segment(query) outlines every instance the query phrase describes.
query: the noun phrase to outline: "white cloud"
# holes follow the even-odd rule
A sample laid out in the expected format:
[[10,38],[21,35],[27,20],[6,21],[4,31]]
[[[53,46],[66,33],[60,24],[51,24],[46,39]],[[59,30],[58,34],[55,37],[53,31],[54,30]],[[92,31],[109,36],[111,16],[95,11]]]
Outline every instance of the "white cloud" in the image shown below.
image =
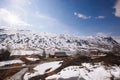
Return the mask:
[[31,20],[27,18],[31,17],[29,15],[30,13],[28,11],[29,5],[33,4],[32,3],[31,0],[4,0],[5,3],[1,3],[4,4],[1,8],[0,6],[0,25],[2,26],[6,26],[10,28],[23,29],[28,29],[32,26],[29,20]]
[[[3,21],[11,26],[14,26],[12,25],[16,26],[21,25],[21,26],[21,28],[17,27],[17,29],[27,29],[41,32],[45,31],[43,32],[57,32],[55,33],[69,32],[70,28],[65,24],[57,19],[48,15],[49,14],[44,14],[43,12],[43,15],[41,9],[39,13],[37,6],[39,6],[35,4],[34,0],[4,0],[6,1],[6,5],[4,6],[3,7],[1,12],[0,10],[1,15],[0,13],[0,23],[2,23]],[[27,23],[29,22],[30,24]],[[29,25],[31,24],[32,26]],[[31,7],[32,5],[32,9]],[[20,24],[24,24],[22,25]],[[3,24],[2,26],[4,26]],[[1,21],[2,19],[2,22]],[[24,26],[26,27],[23,27]]]
[[92,19],[90,18],[97,19],[104,19],[106,17],[104,16],[96,16],[98,17],[87,16],[83,14],[75,12],[74,11],[74,15],[78,17],[78,18],[85,19]]
[[2,7],[17,14],[21,15],[23,19],[26,18],[28,18],[28,15],[31,13],[29,11],[32,9],[30,8],[32,4],[32,1],[34,0],[5,0],[6,2],[6,4]]
[[74,15],[78,17],[78,18],[85,19],[90,19],[91,17],[92,16],[87,16],[83,14],[75,12],[74,11]]
[[4,1],[9,2],[7,3],[11,6],[18,6],[22,7],[33,4],[31,2],[31,0],[6,0]]
[[53,17],[43,14],[42,14],[38,12],[37,11],[35,15],[37,20],[37,21],[35,25],[39,27],[36,27],[40,29],[38,30],[43,30],[44,32],[44,30],[49,32],[49,31],[53,32],[52,31],[56,33],[56,32],[63,33],[68,33],[72,31],[74,29],[72,29],[65,24],[59,20]]
[[120,17],[120,0],[117,0],[115,6],[114,5],[115,11],[115,13],[114,13],[116,17]]
[[95,17],[95,19],[104,19],[106,17],[104,16],[99,16]]
[[8,9],[0,8],[0,21],[1,21],[10,26],[15,26],[13,27],[22,26],[31,26],[31,25],[24,21],[20,18],[20,15],[18,15],[7,10]]

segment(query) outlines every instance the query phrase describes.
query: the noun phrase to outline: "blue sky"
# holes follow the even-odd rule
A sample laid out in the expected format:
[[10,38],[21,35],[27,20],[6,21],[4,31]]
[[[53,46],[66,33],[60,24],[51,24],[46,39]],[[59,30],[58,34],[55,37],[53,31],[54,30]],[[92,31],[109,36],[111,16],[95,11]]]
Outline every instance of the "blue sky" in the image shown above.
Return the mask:
[[120,35],[120,0],[1,0],[0,5],[0,26],[5,26],[9,28],[25,29],[40,32],[61,33],[64,34],[64,33],[68,34],[85,35],[94,35],[97,33],[101,33],[110,34],[118,36]]

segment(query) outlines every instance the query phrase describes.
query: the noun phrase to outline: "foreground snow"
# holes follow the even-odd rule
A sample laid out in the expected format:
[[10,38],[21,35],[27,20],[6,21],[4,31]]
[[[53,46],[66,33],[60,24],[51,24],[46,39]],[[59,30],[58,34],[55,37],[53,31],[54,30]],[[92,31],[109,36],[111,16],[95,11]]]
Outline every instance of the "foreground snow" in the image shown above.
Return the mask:
[[30,78],[38,75],[42,75],[46,73],[47,73],[46,70],[49,69],[48,73],[49,72],[50,72],[61,66],[60,62],[62,61],[56,61],[54,62],[44,63],[39,65],[34,68],[35,72],[33,73],[26,73],[24,76],[24,80],[28,80]]
[[72,78],[75,78],[75,80],[79,79],[86,80],[111,80],[112,77],[114,77],[114,80],[119,79],[120,79],[120,67],[118,66],[105,67],[105,66],[99,64],[95,65],[94,66],[88,63],[87,64],[85,63],[81,66],[83,67],[77,66],[71,66],[67,67],[62,70],[60,70],[62,71],[52,76],[47,77],[46,80],[51,80],[56,79],[57,80],[61,79],[72,80]]
[[9,65],[17,63],[25,63],[23,61],[19,60],[11,60],[7,61],[1,61],[0,63],[0,67],[7,65]]
[[[82,66],[70,66],[63,69],[58,73],[54,75],[47,77],[46,80],[62,80],[60,79],[65,80],[73,80],[74,77],[74,80],[79,80],[77,79],[84,80],[111,80],[112,77],[115,80],[119,80],[120,78],[120,66],[105,66],[100,63],[94,64],[96,65],[92,65],[89,63],[83,63]],[[61,66],[60,61],[55,61],[57,62],[52,62],[41,64],[37,66],[34,68],[35,72],[33,73],[26,73],[24,76],[24,80],[26,80],[30,79],[30,78],[38,75],[42,75],[46,73],[48,73],[55,70],[57,68]],[[48,71],[48,72],[46,71],[47,69]]]

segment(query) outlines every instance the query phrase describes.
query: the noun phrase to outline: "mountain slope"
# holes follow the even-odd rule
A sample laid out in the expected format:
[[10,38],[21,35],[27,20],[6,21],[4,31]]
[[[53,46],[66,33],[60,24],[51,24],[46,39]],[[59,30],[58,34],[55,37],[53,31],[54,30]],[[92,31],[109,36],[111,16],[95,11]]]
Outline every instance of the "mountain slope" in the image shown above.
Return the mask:
[[119,43],[115,41],[112,37],[102,36],[97,36],[85,37],[85,38],[78,36],[73,36],[61,34],[57,35],[59,34],[43,33],[37,33],[29,31],[19,30],[6,30],[0,29],[3,31],[1,32],[0,33],[0,48],[3,48],[8,47],[12,49],[39,49],[54,50],[58,50],[71,51],[75,51],[80,49],[83,48],[92,49],[90,48],[94,49],[107,50],[111,50],[113,46],[115,46],[119,45]]

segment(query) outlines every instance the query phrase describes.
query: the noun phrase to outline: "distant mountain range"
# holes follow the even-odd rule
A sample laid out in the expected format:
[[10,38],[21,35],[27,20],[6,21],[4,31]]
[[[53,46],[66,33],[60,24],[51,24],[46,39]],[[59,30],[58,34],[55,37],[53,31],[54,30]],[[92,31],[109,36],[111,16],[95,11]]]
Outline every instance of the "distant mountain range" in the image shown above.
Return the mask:
[[0,30],[0,48],[4,48],[8,47],[12,49],[37,49],[54,50],[58,50],[71,51],[75,51],[83,48],[88,49],[97,49],[106,51],[109,50],[113,50],[111,49],[115,46],[120,46],[120,44],[115,40],[111,37],[109,36],[99,36],[101,35],[92,36],[82,37],[78,36],[74,36],[62,34],[58,34],[44,33],[37,33],[27,30],[29,31],[21,30],[15,30],[9,29],[11,30],[2,28]]

